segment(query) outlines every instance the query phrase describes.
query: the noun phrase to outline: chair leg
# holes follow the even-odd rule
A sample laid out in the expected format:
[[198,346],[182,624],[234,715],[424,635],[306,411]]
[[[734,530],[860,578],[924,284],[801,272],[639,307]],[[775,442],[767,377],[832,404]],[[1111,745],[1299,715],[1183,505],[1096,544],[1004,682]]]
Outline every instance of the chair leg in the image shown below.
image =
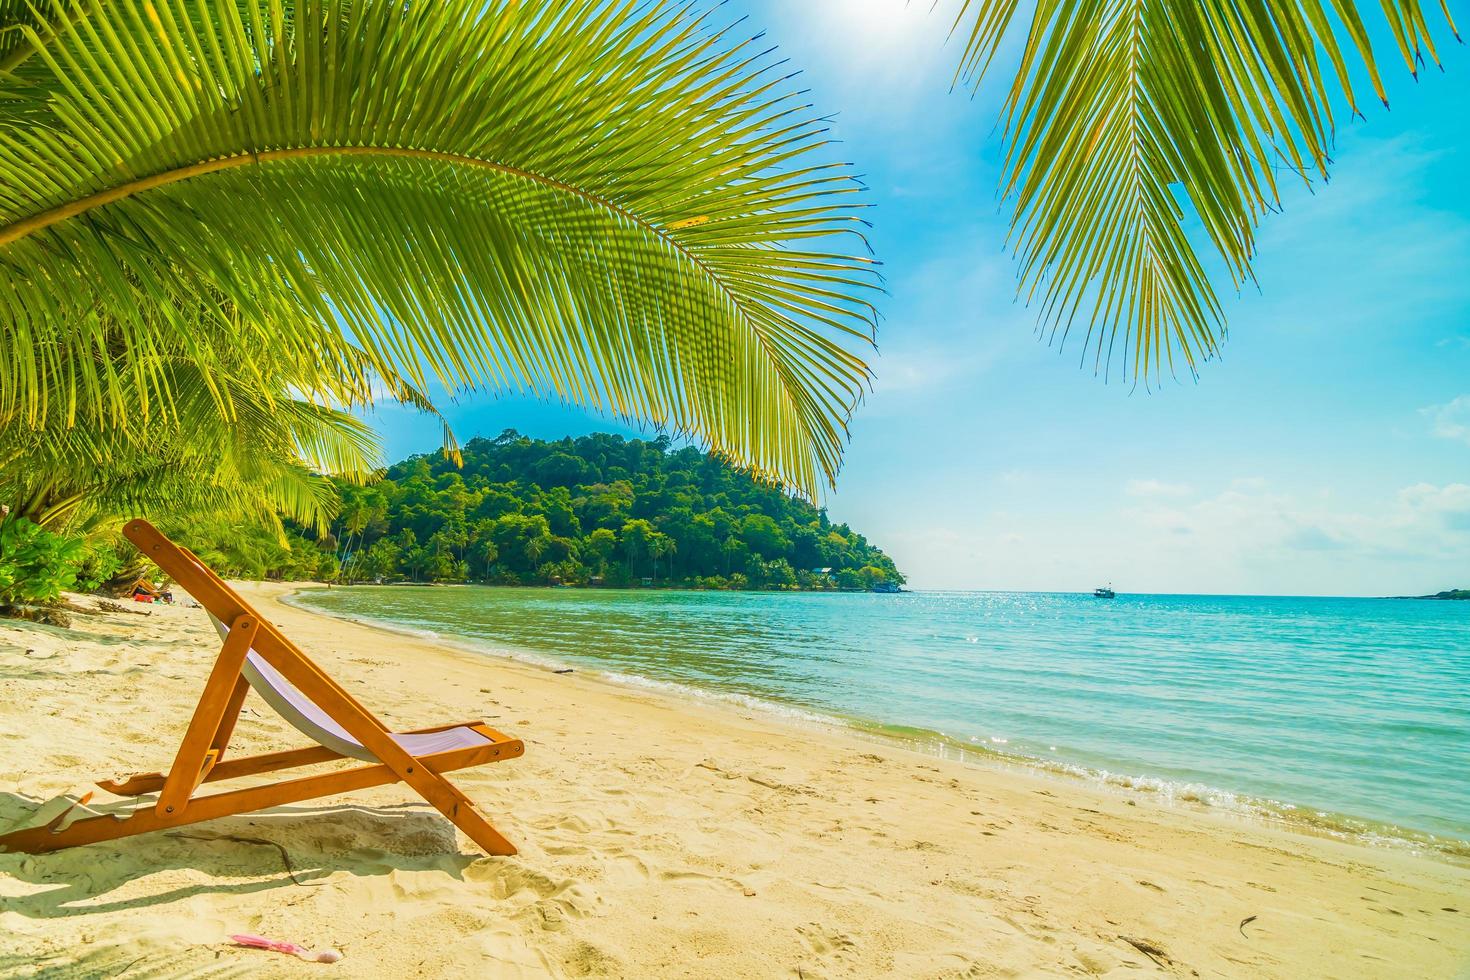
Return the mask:
[[[29,828],[0,836],[0,851],[38,853],[122,838],[209,820],[399,782],[399,777],[388,765],[376,764],[194,798],[184,807],[168,813],[146,805],[120,817],[106,815],[76,821],[63,830],[53,832],[49,826]],[[507,757],[506,746],[489,745],[443,753],[423,760],[445,771],[475,766]],[[490,832],[484,841],[466,828],[466,834],[487,850],[492,842],[503,839],[485,823]],[[465,830],[459,818],[444,814]]]
[[217,760],[224,746],[215,744],[222,732],[227,736],[233,725],[233,719],[225,720],[225,712],[231,708],[237,712],[243,700],[240,671],[259,629],[259,620],[248,615],[241,615],[232,620],[230,633],[225,639],[156,804],[158,811],[167,814],[182,810],[202,778],[211,750]]
[[211,748],[217,750],[218,755],[217,760],[223,758],[249,689],[249,683],[241,676],[236,679],[235,685],[211,743]]
[[436,770],[432,757],[416,758],[394,741],[392,734],[368,711],[305,657],[284,641],[275,649],[275,635],[267,630],[255,648],[303,694],[314,702],[428,802],[490,854],[503,856],[517,853],[515,847],[495,830],[477,810],[472,801]]
[[469,838],[490,856],[511,856],[518,853],[518,848],[498,832],[478,810],[473,802],[461,794],[444,777],[436,775],[439,780],[458,794],[460,799],[446,807],[433,800],[429,801]]

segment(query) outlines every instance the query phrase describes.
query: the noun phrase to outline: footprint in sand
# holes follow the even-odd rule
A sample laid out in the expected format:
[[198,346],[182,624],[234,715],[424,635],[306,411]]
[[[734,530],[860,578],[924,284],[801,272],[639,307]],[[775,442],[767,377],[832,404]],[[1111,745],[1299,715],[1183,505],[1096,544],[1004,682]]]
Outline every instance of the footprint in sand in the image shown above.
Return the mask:
[[553,816],[536,824],[539,828],[564,830],[577,834],[585,834],[593,832],[594,828],[591,822],[579,814],[568,814],[560,816]]
[[620,877],[643,881],[649,880],[652,876],[651,872],[647,863],[636,854],[616,854],[609,859],[609,870],[617,873]]
[[850,935],[816,922],[802,926],[798,926],[796,930],[812,953],[820,959],[842,959],[856,951],[856,943]]
[[603,902],[602,897],[585,882],[569,877],[554,877],[541,870],[524,865],[515,860],[486,858],[473,862],[462,874],[466,881],[483,885],[491,898],[512,908],[512,914],[522,914],[528,909],[539,918],[542,929],[558,929],[566,919],[581,918],[599,913]]

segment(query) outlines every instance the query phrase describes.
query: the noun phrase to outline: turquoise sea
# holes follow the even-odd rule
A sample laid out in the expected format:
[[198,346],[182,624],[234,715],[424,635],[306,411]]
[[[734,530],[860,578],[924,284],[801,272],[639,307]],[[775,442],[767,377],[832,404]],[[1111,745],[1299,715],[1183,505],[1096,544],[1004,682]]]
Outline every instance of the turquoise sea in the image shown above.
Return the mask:
[[941,752],[1000,753],[1095,778],[1216,805],[1260,808],[1332,830],[1413,841],[1470,856],[1470,602],[1222,596],[1121,596],[1113,601],[1072,594],[916,592],[896,595],[796,594],[488,588],[357,587],[305,592],[292,600],[310,608],[441,637],[445,640],[607,672],[626,683],[683,686],[709,695],[757,701],[775,710],[831,716]]

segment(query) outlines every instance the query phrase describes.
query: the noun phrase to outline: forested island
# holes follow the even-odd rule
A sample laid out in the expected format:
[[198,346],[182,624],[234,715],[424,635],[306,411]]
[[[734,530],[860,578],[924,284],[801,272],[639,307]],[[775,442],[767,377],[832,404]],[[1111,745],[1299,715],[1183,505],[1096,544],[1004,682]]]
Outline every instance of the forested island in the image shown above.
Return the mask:
[[365,486],[337,482],[342,504],[331,533],[317,542],[297,529],[289,530],[290,550],[279,548],[268,533],[219,535],[200,555],[239,577],[310,578],[349,582],[479,582],[495,584],[732,589],[894,591],[905,581],[890,557],[845,524],[833,524],[823,510],[758,480],[713,455],[691,447],[671,451],[669,437],[640,440],[605,433],[547,442],[507,430],[494,439],[476,438],[464,445],[460,462],[441,452],[417,455],[388,468],[382,479]]

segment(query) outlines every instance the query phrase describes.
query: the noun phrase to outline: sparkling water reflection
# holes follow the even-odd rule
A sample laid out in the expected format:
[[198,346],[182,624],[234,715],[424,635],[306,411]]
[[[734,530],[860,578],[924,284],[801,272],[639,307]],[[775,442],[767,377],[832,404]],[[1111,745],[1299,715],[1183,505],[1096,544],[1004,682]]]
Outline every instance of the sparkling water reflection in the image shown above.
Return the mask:
[[1108,772],[1147,777],[1169,786],[1201,785],[1464,840],[1470,834],[1470,602],[1215,596],[1124,596],[1112,601],[1062,594],[916,592],[897,595],[736,593],[464,588],[363,587],[304,593],[297,601],[312,607],[501,648],[534,651],[580,665],[760,699],[885,725],[925,729],[956,741]]

